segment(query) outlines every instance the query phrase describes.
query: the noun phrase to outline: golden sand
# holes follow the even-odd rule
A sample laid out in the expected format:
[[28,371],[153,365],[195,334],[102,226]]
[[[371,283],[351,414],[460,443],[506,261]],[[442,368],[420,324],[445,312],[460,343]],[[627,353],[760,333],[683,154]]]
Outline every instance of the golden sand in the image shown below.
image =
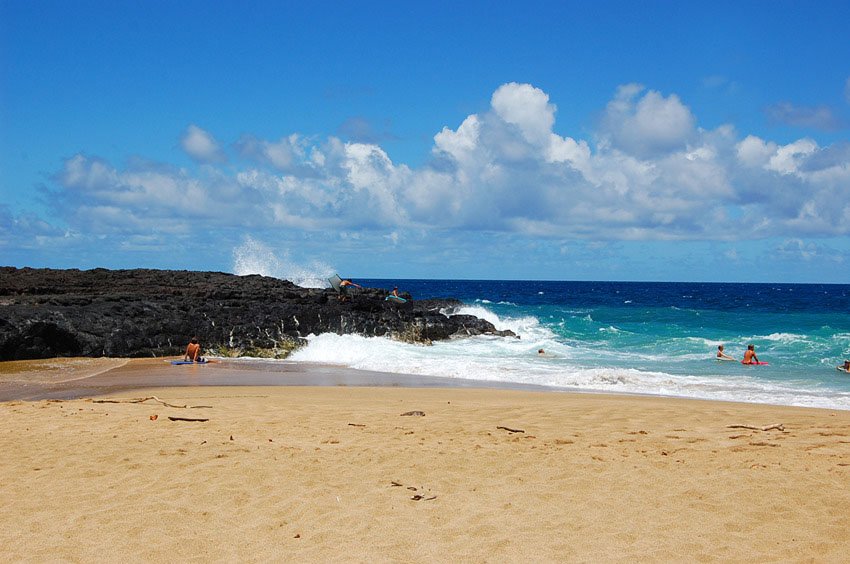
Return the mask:
[[[850,553],[850,412],[657,398],[490,390],[326,387],[208,387],[159,389],[110,396],[123,403],[97,403],[87,400],[0,403],[0,541],[4,561],[403,561],[408,562],[677,561],[845,561]],[[167,407],[151,399],[141,404],[122,401],[154,395],[169,404],[210,407]],[[785,429],[755,430],[728,427],[735,424],[762,427],[778,423]],[[168,417],[207,418],[208,422],[172,421]]]

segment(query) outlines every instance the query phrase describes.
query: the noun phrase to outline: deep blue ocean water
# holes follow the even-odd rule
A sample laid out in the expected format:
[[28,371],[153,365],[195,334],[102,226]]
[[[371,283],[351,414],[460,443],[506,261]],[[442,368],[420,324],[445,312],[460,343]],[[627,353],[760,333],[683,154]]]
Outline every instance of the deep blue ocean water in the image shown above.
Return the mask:
[[[456,297],[466,303],[465,311],[490,320],[500,329],[512,329],[521,339],[486,337],[456,340],[427,347],[350,336],[318,335],[295,359],[337,363],[358,368],[543,385],[576,390],[637,393],[850,409],[850,376],[834,368],[850,355],[850,285],[596,282],[426,280],[356,280],[365,286],[391,288],[395,285],[417,298]],[[717,344],[724,344],[727,353],[739,359],[750,342],[755,345],[759,359],[771,364],[757,367],[715,360]]]

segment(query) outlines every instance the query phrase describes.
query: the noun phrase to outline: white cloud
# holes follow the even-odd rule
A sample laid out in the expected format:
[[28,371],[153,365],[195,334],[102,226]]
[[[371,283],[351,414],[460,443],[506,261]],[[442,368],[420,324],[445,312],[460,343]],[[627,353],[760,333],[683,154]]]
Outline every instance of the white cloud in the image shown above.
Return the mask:
[[243,159],[226,167],[208,166],[194,172],[155,163],[137,162],[119,169],[100,159],[76,154],[57,177],[60,189],[55,201],[73,230],[143,234],[153,230],[193,232],[215,228],[287,228],[308,231],[356,232],[369,228],[394,233],[434,229],[517,233],[522,235],[595,240],[668,239],[714,240],[841,235],[850,232],[850,147],[822,147],[807,137],[784,145],[749,134],[741,138],[729,124],[708,131],[697,127],[695,117],[674,93],[666,96],[638,85],[621,86],[606,108],[600,128],[593,140],[574,138],[555,132],[556,108],[544,91],[527,84],[508,83],[495,90],[489,109],[466,117],[453,129],[448,125],[434,135],[431,161],[415,169],[393,161],[385,149],[375,143],[345,143],[334,136],[320,141],[293,132],[273,142],[245,134],[235,145]]
[[218,143],[212,135],[206,131],[191,123],[187,128],[181,137],[181,146],[186,153],[195,160],[202,163],[219,163],[224,162],[226,158]]
[[548,143],[550,134],[555,120],[554,115],[557,107],[549,103],[549,97],[543,91],[528,84],[507,83],[501,86],[493,93],[491,103],[494,113],[507,123],[518,127],[527,142],[540,146],[544,146]]
[[751,167],[762,167],[768,164],[771,158],[776,152],[777,148],[777,144],[767,142],[753,135],[749,135],[736,145],[736,153],[739,161],[746,166]]
[[649,90],[635,102],[635,98],[643,91],[643,86],[631,84],[619,88],[616,97],[607,106],[601,133],[605,142],[629,154],[644,158],[650,158],[659,154],[683,149],[694,134],[695,118],[675,94],[665,97],[656,91]]
[[797,172],[801,164],[804,160],[818,149],[817,143],[809,139],[802,139],[787,145],[779,147],[771,157],[765,168],[784,174],[791,174]]
[[434,136],[434,151],[441,151],[447,153],[457,161],[466,161],[468,156],[475,150],[478,144],[480,129],[480,124],[477,115],[471,115],[464,120],[457,131],[453,131],[447,127],[444,127],[441,132]]

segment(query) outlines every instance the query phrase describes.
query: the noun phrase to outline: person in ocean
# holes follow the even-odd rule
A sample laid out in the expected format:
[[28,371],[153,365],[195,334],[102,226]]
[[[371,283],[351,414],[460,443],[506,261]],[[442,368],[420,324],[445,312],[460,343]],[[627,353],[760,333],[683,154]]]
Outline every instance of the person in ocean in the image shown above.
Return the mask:
[[838,370],[850,373],[850,360],[844,360],[844,361],[843,365],[840,365],[836,367]]
[[753,344],[749,344],[746,351],[745,350],[743,361],[742,359],[742,364],[756,364],[760,362],[755,352]]
[[731,361],[735,360],[734,358],[728,355],[724,352],[724,345],[720,344],[722,345],[718,345],[718,350],[716,356],[717,360],[727,360]]
[[191,339],[189,344],[187,346],[186,351],[184,356],[184,360],[188,361],[197,362],[203,362],[204,360],[201,354],[201,348],[198,337],[195,336]]

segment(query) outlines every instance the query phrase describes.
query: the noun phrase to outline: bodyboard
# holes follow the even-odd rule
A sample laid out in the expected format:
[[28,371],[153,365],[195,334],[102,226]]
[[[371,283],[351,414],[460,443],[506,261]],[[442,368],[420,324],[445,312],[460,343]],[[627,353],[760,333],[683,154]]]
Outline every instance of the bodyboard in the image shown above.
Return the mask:
[[328,281],[333,289],[342,294],[342,288],[340,287],[341,279],[337,273],[328,279]]
[[399,303],[406,303],[407,301],[406,299],[398,296],[397,296],[390,295],[385,298],[385,301],[391,301]]
[[179,360],[172,360],[171,363],[173,365],[181,365],[202,364],[206,364],[207,362],[206,360],[196,361],[198,362],[193,361]]

